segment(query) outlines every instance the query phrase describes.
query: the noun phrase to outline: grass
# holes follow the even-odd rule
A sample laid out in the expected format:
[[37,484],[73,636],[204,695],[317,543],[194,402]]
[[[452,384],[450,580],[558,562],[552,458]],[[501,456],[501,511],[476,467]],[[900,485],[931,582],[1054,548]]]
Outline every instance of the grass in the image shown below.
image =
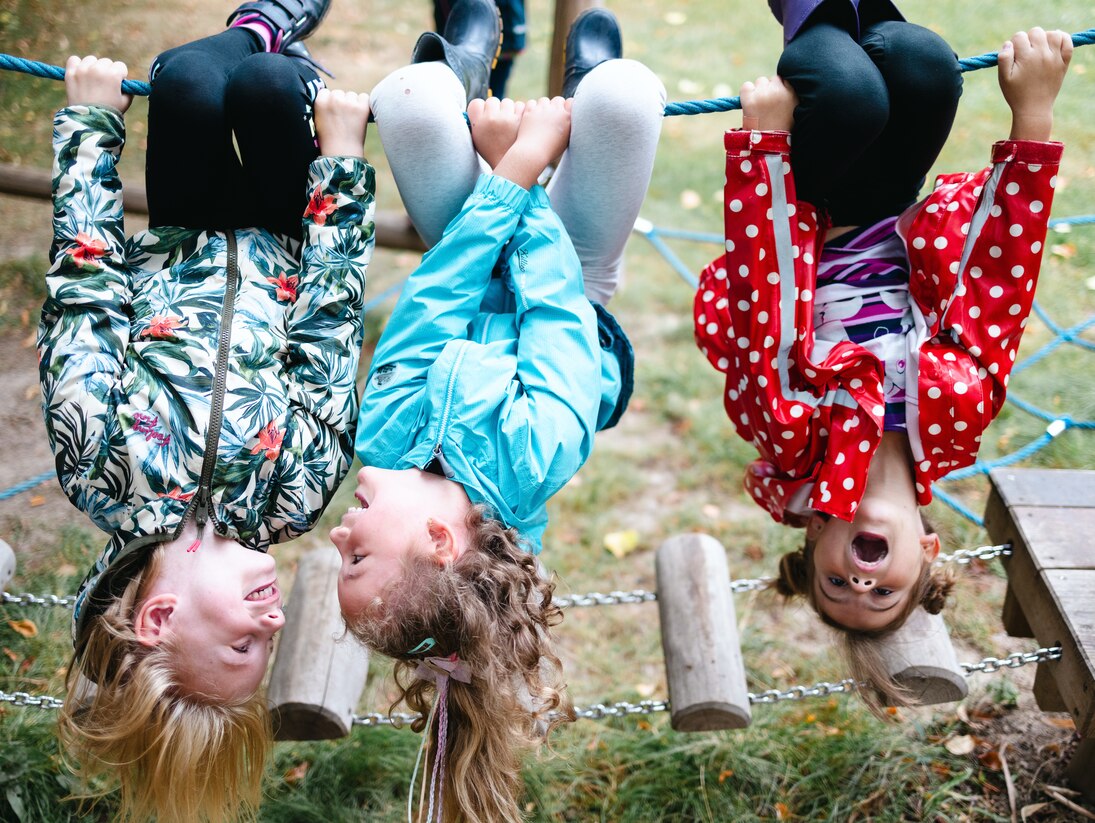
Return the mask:
[[[975,679],[966,704],[903,713],[899,723],[877,721],[848,697],[756,708],[747,731],[689,735],[672,732],[664,715],[575,724],[559,733],[524,769],[529,818],[536,821],[1005,820],[1001,773],[975,755],[954,755],[942,744],[959,733],[1007,743],[1022,802],[1037,800],[1037,764],[1067,750],[1067,731],[1050,740],[1030,707],[1028,669],[1011,678]],[[640,237],[629,246],[627,285],[612,305],[638,351],[635,399],[619,428],[602,436],[588,465],[553,501],[544,559],[560,574],[562,592],[655,587],[652,551],[672,533],[703,529],[725,544],[733,577],[771,574],[778,556],[796,545],[798,535],[771,522],[741,491],[740,476],[753,451],[735,437],[721,407],[719,379],[692,343],[690,290]],[[626,53],[648,63],[665,81],[671,101],[734,94],[742,81],[773,70],[781,38],[764,5],[697,0],[672,6],[653,0],[631,0],[615,7],[624,25]],[[280,744],[270,774],[262,821],[394,821],[402,818],[418,737],[400,729],[361,729],[339,742]],[[0,14],[2,50],[60,64],[68,52],[103,52],[130,62],[132,77],[142,77],[150,59],[185,30],[216,30],[226,11],[208,0],[176,4],[92,0],[68,5],[48,0],[13,0]],[[654,604],[571,610],[559,633],[574,698],[578,704],[666,696]],[[733,114],[667,118],[644,216],[658,225],[711,233],[721,228],[722,130],[737,124]],[[0,820],[111,819],[110,798],[87,814],[65,798],[71,790],[46,712],[0,706]],[[751,593],[735,601],[751,690],[842,678],[842,666],[813,617],[801,606],[781,606],[767,593]],[[402,61],[427,18],[428,5],[376,0],[366,5],[338,2],[312,46],[339,74],[338,87],[365,89]],[[1079,31],[1092,26],[1090,2],[1021,0],[989,4],[903,0],[905,15],[944,34],[962,57],[989,51],[1015,30],[1037,24]],[[66,660],[67,615],[57,610],[0,607],[0,690],[59,694]],[[1095,46],[1077,50],[1057,111],[1056,131],[1067,144],[1054,215],[1095,213],[1095,139],[1089,105],[1095,73]],[[2,503],[4,538],[16,546],[42,540],[50,553],[22,565],[13,590],[72,591],[101,539],[84,528],[44,523],[18,502]],[[0,161],[48,167],[49,111],[61,101],[60,84],[0,72]],[[1065,328],[1095,315],[1095,289],[1085,285],[1095,262],[1095,228],[1050,233],[1038,301]],[[998,616],[1004,589],[998,565],[977,565],[964,574],[947,616],[952,635],[966,660],[1028,646],[1001,636]],[[1095,419],[1094,354],[1065,347],[1015,376],[1010,391],[1055,414]],[[937,171],[972,170],[986,162],[989,144],[1006,132],[1006,111],[991,70],[967,74],[960,114]],[[0,335],[25,338],[38,300],[45,245],[36,254],[0,263]],[[546,73],[550,4],[533,3],[528,53],[519,58],[511,91],[516,97],[540,94]],[[1008,406],[986,436],[981,456],[991,460],[1041,435],[1046,423]],[[1027,462],[1050,467],[1092,466],[1095,447],[1091,431],[1071,430]],[[48,232],[48,208],[0,199],[6,245],[30,231]],[[983,544],[985,533],[939,503],[929,513],[945,538],[945,550]],[[370,289],[376,294],[411,271],[415,255],[380,250],[370,270]],[[135,102],[122,175],[138,181],[143,160],[143,102]],[[374,133],[366,148],[379,169],[379,206],[388,211],[400,206]],[[976,512],[984,509],[987,481],[978,477],[946,486]],[[602,549],[606,533],[634,529],[640,548],[621,561]],[[361,710],[387,706],[386,666],[376,663]],[[698,271],[718,247],[670,241],[692,271]],[[1019,359],[1051,341],[1052,333],[1032,319]],[[334,524],[352,495],[348,483],[324,518]],[[8,621],[33,620],[37,636],[24,638]],[[384,323],[382,309],[369,318],[369,339],[375,341]],[[1068,813],[1053,805],[1033,819],[1069,820]],[[299,545],[322,545],[324,527]],[[1028,758],[1022,737],[1043,742]],[[289,567],[299,548],[287,546],[280,553]],[[1022,727],[1009,737],[1000,724],[1011,721]]]

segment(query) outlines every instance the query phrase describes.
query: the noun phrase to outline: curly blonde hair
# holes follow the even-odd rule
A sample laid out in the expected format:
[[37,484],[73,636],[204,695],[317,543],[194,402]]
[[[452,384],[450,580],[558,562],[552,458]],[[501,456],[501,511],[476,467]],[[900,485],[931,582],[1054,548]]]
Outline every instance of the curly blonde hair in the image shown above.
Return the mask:
[[[473,676],[469,684],[451,680],[448,687],[448,729],[445,767],[448,777],[442,789],[447,820],[493,823],[523,819],[518,802],[521,791],[520,768],[522,753],[538,744],[555,725],[573,716],[550,631],[562,618],[561,610],[553,603],[554,581],[541,576],[534,556],[523,550],[518,533],[490,518],[482,506],[475,506],[466,520],[471,544],[454,563],[442,567],[429,558],[410,559],[402,578],[389,585],[379,599],[347,625],[352,634],[370,649],[396,660],[395,679],[400,693],[391,708],[402,702],[422,715],[411,727],[421,732],[436,694],[435,683],[414,676],[420,660],[426,656],[458,656]],[[428,637],[436,642],[428,652],[410,653]],[[431,759],[436,753],[437,724],[429,729]]]
[[914,609],[921,605],[929,614],[937,614],[942,610],[955,582],[954,569],[936,566],[930,561],[924,562],[920,575],[907,600],[887,626],[876,630],[851,629],[832,619],[820,608],[814,584],[815,570],[813,559],[814,542],[808,540],[802,549],[782,555],[779,564],[779,575],[770,585],[784,598],[804,597],[825,624],[837,630],[841,639],[842,651],[853,679],[869,687],[859,689],[859,694],[872,712],[878,716],[886,716],[883,708],[911,706],[917,703],[907,690],[891,676],[881,652],[890,636],[902,627]]
[[238,700],[213,699],[200,694],[183,694],[178,685],[170,641],[151,647],[139,643],[134,628],[135,613],[162,565],[163,546],[153,552],[148,563],[89,629],[87,644],[69,667],[66,679],[67,697],[59,718],[59,734],[66,763],[82,783],[83,797],[94,799],[119,788],[118,820],[142,822],[154,818],[160,823],[223,822],[253,817],[261,797],[261,779],[273,736],[265,697],[260,693]]

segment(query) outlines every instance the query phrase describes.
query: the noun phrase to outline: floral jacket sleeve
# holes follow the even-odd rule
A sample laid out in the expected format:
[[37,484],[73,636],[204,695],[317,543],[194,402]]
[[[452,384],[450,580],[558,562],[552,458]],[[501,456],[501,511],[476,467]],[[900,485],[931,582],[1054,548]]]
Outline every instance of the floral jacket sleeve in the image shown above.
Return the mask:
[[[814,348],[813,293],[823,237],[814,206],[796,201],[786,132],[727,132],[726,253],[704,269],[695,302],[696,340],[711,363],[726,376],[724,405],[740,436],[755,446],[761,458],[748,469],[745,485],[755,500],[780,521],[791,503],[851,520],[861,498],[871,458],[881,438],[884,410],[881,363],[858,344],[845,340],[823,354]],[[982,432],[999,409],[1021,330],[1029,312],[1043,244],[1060,144],[1000,143],[993,149],[994,166],[979,173],[943,177],[931,195],[903,216],[899,226],[907,240],[911,270],[910,287],[918,340],[911,353],[907,416],[920,503],[931,501],[930,481],[974,460]]]

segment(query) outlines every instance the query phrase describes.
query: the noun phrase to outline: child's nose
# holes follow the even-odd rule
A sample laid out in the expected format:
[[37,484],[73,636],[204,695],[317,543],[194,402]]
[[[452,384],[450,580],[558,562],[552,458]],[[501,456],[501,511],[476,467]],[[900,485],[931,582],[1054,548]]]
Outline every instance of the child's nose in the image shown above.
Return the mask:
[[875,586],[875,581],[872,579],[866,579],[853,575],[850,579],[853,587],[858,591],[868,591]]
[[263,624],[274,634],[283,627],[285,622],[284,612],[280,607],[269,611],[262,615],[261,620]]

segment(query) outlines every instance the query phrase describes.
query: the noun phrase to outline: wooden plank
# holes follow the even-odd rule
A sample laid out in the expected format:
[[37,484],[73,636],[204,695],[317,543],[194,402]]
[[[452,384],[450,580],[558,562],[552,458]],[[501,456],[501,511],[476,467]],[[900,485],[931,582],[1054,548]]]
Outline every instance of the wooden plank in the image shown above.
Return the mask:
[[556,0],[555,6],[554,23],[547,83],[549,97],[561,94],[563,85],[565,64],[565,42],[571,24],[580,13],[589,8],[603,6],[603,0]]
[[994,488],[998,489],[1007,507],[1026,506],[1042,506],[1059,508],[1095,506],[1095,471],[1087,470],[998,468],[991,471],[990,475]]
[[656,551],[656,568],[661,632],[671,707],[671,725],[677,731],[701,731],[746,727],[752,719],[724,547],[712,537],[700,534],[687,534],[670,538]]
[[1087,737],[1080,740],[1074,753],[1067,771],[1068,780],[1073,787],[1081,792],[1088,801],[1095,803],[1095,737]]
[[945,622],[940,614],[933,615],[918,606],[900,628],[891,634],[881,650],[883,661],[894,680],[908,691],[911,697],[921,704],[935,704],[962,700],[968,695],[968,684],[951,643]]
[[341,562],[337,553],[328,547],[315,549],[301,557],[286,613],[286,621],[271,675],[268,696],[274,719],[275,735],[277,740],[311,740],[348,736],[352,726],[352,719],[364,687],[368,669],[368,652],[344,628],[337,601],[337,578]]
[[1067,712],[1067,707],[1057,687],[1052,667],[1055,666],[1053,662],[1037,664],[1035,680],[1032,691],[1038,706],[1043,712]]
[[1010,637],[1033,638],[1034,634],[1014,593],[1012,585],[1009,581],[1006,591],[1002,611],[1002,620],[1005,630]]
[[1036,570],[1053,569],[1095,569],[1095,499],[1090,508],[1048,508],[1037,506],[1010,506],[1011,517],[1024,544],[1031,554]]
[[[21,167],[8,164],[0,164],[0,193],[46,200],[52,199],[52,181],[49,171]],[[377,212],[374,217],[376,244],[380,247],[422,251],[426,251],[426,246],[417,233],[407,215],[393,212]],[[123,184],[123,205],[126,213],[148,215],[147,195],[144,187],[131,184]]]

